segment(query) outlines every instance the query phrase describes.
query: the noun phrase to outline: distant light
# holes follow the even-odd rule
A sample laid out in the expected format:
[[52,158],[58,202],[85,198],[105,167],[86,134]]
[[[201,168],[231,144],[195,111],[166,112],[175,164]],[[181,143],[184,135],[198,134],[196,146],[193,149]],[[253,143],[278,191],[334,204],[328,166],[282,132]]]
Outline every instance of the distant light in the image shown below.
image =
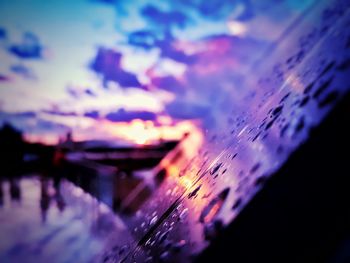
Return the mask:
[[245,24],[238,21],[231,20],[230,22],[229,20],[227,24],[228,28],[228,29],[231,34],[231,35],[238,36],[244,36],[247,32],[247,26]]

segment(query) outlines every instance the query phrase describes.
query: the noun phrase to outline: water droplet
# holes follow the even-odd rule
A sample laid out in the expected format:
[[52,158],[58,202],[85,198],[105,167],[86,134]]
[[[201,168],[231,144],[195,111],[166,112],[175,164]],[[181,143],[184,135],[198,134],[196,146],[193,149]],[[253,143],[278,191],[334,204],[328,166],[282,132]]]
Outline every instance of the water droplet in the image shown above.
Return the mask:
[[251,168],[250,173],[251,174],[255,173],[260,167],[261,165],[261,163],[259,162],[257,163]]
[[166,239],[168,237],[169,231],[166,231],[160,235],[158,241],[159,239],[159,243],[163,243]]
[[304,97],[301,101],[299,105],[299,107],[303,107],[307,104],[309,100],[309,96],[305,96],[307,97]]
[[121,255],[125,253],[128,248],[128,245],[125,245],[121,247],[119,251],[119,255]]
[[335,63],[335,61],[332,61],[327,64],[327,65],[322,71],[319,75],[319,77],[322,77],[324,75],[334,67]]
[[151,219],[149,224],[150,226],[154,225],[157,221],[158,220],[158,216],[157,215],[155,216]]
[[318,107],[321,108],[322,108],[334,102],[338,97],[338,93],[337,91],[333,91],[331,92],[325,96],[325,98],[318,103]]
[[295,128],[295,133],[298,133],[299,132],[304,128],[305,124],[305,120],[303,116],[299,119],[299,120]]
[[265,183],[267,179],[267,176],[265,175],[263,175],[259,177],[255,180],[255,185],[257,186],[261,185]]
[[270,129],[274,123],[277,119],[278,116],[275,116],[271,121],[266,124],[265,129],[266,130]]
[[179,252],[186,244],[186,241],[184,240],[180,240],[180,241],[174,244],[173,243],[172,249],[175,253]]
[[283,105],[277,107],[272,111],[272,115],[275,116],[279,116],[281,113],[283,109]]
[[306,94],[310,93],[310,92],[312,89],[315,83],[316,82],[311,82],[310,84],[305,87],[307,88],[305,88],[303,93]]
[[168,260],[170,255],[169,252],[166,251],[164,252],[160,255],[160,260],[163,262]]
[[333,76],[331,77],[322,84],[320,86],[315,92],[313,95],[313,98],[317,99],[318,98],[322,95],[325,90],[329,87],[333,80]]
[[280,133],[280,137],[284,137],[284,136],[287,131],[289,127],[289,124],[287,124],[281,129]]
[[290,95],[290,93],[287,93],[280,101],[280,103],[284,102]]
[[220,168],[222,165],[222,163],[220,163],[218,164],[212,168],[212,170],[210,172],[211,175],[215,174]]
[[182,220],[186,218],[188,214],[188,208],[186,208],[180,213],[179,218]]
[[199,185],[197,188],[190,193],[188,195],[189,200],[190,199],[196,196],[202,185]]
[[232,208],[234,210],[238,208],[241,204],[242,203],[242,199],[240,198],[238,198],[235,202]]

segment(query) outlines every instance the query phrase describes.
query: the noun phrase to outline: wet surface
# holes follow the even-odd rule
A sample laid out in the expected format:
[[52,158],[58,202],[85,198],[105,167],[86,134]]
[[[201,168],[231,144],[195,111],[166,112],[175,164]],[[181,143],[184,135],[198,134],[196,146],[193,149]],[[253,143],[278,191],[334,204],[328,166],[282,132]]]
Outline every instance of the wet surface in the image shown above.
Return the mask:
[[[140,262],[150,254],[154,261],[167,261],[171,262],[188,261],[222,231],[259,189],[270,174],[277,170],[295,148],[307,138],[311,128],[319,123],[337,100],[348,90],[347,81],[349,72],[345,73],[337,65],[341,65],[345,57],[349,56],[349,50],[346,46],[349,30],[344,30],[349,23],[349,11],[347,2],[343,6],[338,3],[335,7],[327,9],[319,5],[307,19],[315,19],[314,24],[320,28],[311,28],[303,22],[283,41],[268,59],[264,59],[264,65],[254,67],[254,76],[271,76],[259,79],[253,76],[242,83],[247,91],[244,100],[245,104],[227,112],[228,124],[223,124],[223,129],[216,129],[205,134],[205,141],[198,157],[191,160],[191,165],[183,172],[184,176],[177,179],[170,176],[153,195],[153,200],[158,204],[162,203],[164,193],[176,191],[174,197],[167,197],[167,202],[172,200],[163,211],[159,205],[156,210],[158,222],[157,226],[146,228],[146,242],[139,243],[131,250],[129,255],[120,259],[129,262],[135,260]],[[147,204],[141,210],[150,221],[154,205]],[[178,242],[186,243],[180,252],[174,253],[171,247]],[[182,186],[180,179],[184,177],[191,182]],[[162,234],[166,235],[167,246],[163,244],[165,240],[157,238]],[[313,30],[312,37],[308,38],[307,28]],[[288,58],[288,53],[297,54],[295,59]],[[301,39],[307,42],[301,45],[297,43]],[[326,18],[333,20],[329,25]],[[308,48],[308,41],[314,43]],[[229,115],[238,116],[233,118]],[[273,69],[271,74],[269,68]]]

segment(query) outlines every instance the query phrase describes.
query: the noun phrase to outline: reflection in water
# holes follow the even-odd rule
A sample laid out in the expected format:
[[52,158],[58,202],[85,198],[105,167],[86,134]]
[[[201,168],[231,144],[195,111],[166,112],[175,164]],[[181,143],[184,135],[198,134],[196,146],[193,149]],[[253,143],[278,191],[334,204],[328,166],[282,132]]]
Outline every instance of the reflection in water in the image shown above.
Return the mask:
[[41,190],[41,197],[40,202],[42,221],[46,223],[47,214],[49,209],[52,202],[53,201],[55,201],[57,207],[60,212],[63,212],[66,205],[66,204],[61,194],[60,185],[61,180],[61,176],[55,176],[52,183],[52,181],[46,176],[44,176],[40,178]]
[[[0,231],[1,235],[0,246],[0,262],[96,262],[96,258],[109,243],[118,244],[118,240],[114,240],[113,233],[122,233],[125,241],[131,238],[125,230],[123,223],[104,205],[99,204],[96,200],[65,180],[56,182],[45,175],[41,176],[17,178],[14,183],[8,180],[3,180],[1,185],[3,205],[0,209]],[[21,193],[21,199],[17,199],[19,188]],[[15,199],[13,199],[13,192],[16,192]]]
[[10,195],[12,200],[15,201],[20,201],[21,199],[21,191],[19,183],[19,180],[14,178],[12,178],[9,180],[10,186]]

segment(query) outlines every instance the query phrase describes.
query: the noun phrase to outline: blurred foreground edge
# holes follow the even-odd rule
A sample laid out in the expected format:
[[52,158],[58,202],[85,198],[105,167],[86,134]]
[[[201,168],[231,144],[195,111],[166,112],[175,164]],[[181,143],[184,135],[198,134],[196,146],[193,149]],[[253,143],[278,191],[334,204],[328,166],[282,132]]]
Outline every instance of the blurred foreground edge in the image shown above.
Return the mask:
[[320,125],[311,131],[309,140],[294,152],[282,168],[266,182],[262,189],[241,212],[238,216],[209,247],[198,257],[197,262],[215,262],[224,258],[224,262],[324,262],[341,263],[350,262],[350,170],[349,166],[350,156],[349,152],[350,146],[350,94],[348,93],[335,107]]

